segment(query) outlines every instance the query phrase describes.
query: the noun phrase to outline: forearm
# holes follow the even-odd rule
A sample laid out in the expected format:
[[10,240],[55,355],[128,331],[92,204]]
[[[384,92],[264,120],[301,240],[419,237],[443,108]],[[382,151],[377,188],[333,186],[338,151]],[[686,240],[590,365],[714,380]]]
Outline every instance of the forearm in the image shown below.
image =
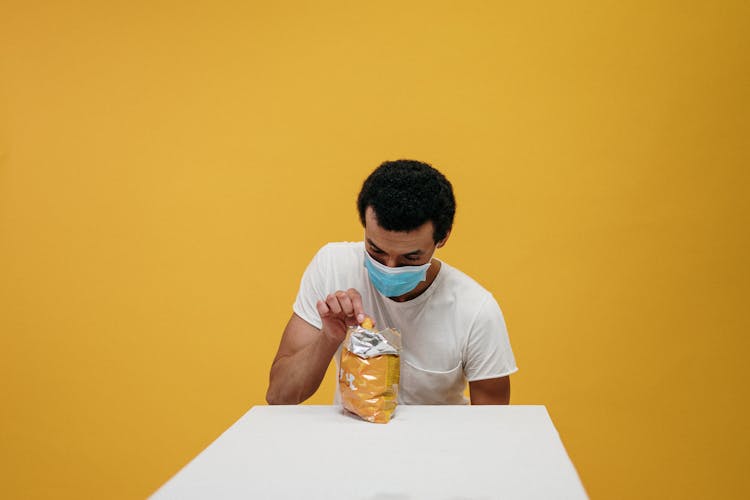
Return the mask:
[[309,398],[318,388],[324,377],[331,360],[340,344],[321,332],[318,339],[292,355],[280,357],[275,360],[271,369],[269,387],[265,398],[269,404],[298,404]]
[[471,403],[473,405],[508,405],[510,401],[510,383],[509,376],[472,382],[469,382]]

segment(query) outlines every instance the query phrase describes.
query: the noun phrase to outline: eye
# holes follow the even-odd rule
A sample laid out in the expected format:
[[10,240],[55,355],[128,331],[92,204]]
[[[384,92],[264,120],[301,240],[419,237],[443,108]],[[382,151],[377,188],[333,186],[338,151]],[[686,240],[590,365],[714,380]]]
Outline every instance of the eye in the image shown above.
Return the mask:
[[406,260],[413,262],[421,260],[420,259],[420,257],[418,256],[405,256]]

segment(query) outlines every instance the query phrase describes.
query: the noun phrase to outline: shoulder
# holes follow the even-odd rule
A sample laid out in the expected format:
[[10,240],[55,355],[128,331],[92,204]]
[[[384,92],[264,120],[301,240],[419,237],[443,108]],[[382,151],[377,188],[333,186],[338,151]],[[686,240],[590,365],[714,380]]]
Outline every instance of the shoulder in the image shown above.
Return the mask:
[[[364,269],[363,260],[363,242],[337,242],[327,244],[319,249],[306,268],[301,280],[300,289],[300,296],[311,297],[317,299],[324,297],[329,293],[350,288],[361,288],[362,274]],[[310,315],[314,315],[311,306],[309,311]],[[307,320],[306,316],[301,316]]]
[[493,294],[473,278],[454,267],[443,263],[440,272],[445,274],[438,290],[440,297],[438,305],[450,304],[454,311],[455,317],[470,328],[485,322],[495,322],[502,321],[503,313]]
[[442,283],[440,288],[461,298],[462,302],[468,299],[477,303],[478,305],[492,297],[491,293],[473,278],[456,268],[446,263],[441,261],[441,265]]
[[364,246],[363,242],[333,242],[325,245],[319,249],[309,265],[308,269],[312,269],[325,276],[338,275],[347,275],[356,274],[359,269],[363,267],[364,253]]
[[362,242],[331,242],[320,248],[313,259],[321,263],[328,263],[333,262],[340,263],[349,259],[357,259],[362,260],[362,254],[364,247]]
[[330,253],[339,254],[352,253],[363,250],[363,242],[359,241],[360,242],[331,242],[324,245],[317,253]]

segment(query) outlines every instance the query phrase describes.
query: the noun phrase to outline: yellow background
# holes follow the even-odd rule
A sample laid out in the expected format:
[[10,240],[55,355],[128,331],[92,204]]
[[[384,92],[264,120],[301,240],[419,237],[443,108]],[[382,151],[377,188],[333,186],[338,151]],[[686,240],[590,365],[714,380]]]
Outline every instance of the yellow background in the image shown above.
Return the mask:
[[[750,496],[747,382],[749,267],[748,213],[750,3],[743,1],[668,2],[662,1],[296,3],[275,6],[257,2],[30,2],[1,0],[0,21],[0,497],[137,498],[150,494],[253,405],[264,404],[268,370],[304,268],[318,247],[329,241],[361,239],[354,199],[365,176],[383,160],[407,157],[432,162],[453,181],[459,204],[454,234],[438,256],[473,276],[496,295],[504,310],[520,372],[512,377],[514,404],[546,404],[591,498],[740,498]],[[330,376],[311,403],[330,404],[333,387]]]

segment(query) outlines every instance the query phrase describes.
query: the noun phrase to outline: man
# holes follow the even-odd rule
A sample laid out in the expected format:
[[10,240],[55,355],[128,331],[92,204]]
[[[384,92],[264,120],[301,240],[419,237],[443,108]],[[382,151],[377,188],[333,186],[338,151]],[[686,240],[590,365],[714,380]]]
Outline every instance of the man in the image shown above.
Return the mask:
[[[340,348],[348,326],[360,323],[369,315],[378,326],[398,328],[402,335],[401,371],[399,402],[405,404],[467,404],[463,394],[468,380],[471,404],[508,404],[510,395],[509,375],[517,370],[501,311],[491,294],[462,272],[434,258],[435,249],[444,246],[450,234],[455,212],[455,200],[450,182],[431,165],[411,160],[384,162],[367,178],[358,197],[359,216],[365,230],[364,242],[328,244],[319,251],[304,273],[299,292],[271,369],[267,400],[271,404],[297,404],[307,399],[318,389],[333,355],[338,363]],[[336,402],[341,401],[337,385]]]

